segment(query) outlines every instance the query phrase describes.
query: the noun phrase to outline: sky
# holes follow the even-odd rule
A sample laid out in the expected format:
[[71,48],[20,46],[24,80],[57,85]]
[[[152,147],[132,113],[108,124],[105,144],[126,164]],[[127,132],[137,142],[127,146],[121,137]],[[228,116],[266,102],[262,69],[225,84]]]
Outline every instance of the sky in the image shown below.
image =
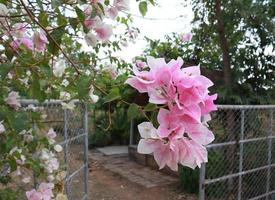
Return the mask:
[[129,13],[131,13],[133,17],[133,21],[132,26],[140,29],[140,33],[134,44],[130,43],[128,47],[126,47],[120,52],[118,52],[118,55],[125,60],[130,62],[134,57],[142,54],[142,52],[146,45],[146,41],[143,39],[145,35],[146,36],[152,39],[164,39],[164,35],[170,34],[174,32],[179,33],[185,33],[191,31],[191,22],[193,18],[193,14],[191,5],[187,2],[185,6],[183,5],[182,0],[157,0],[157,6],[148,5],[148,11],[145,17],[143,18],[140,13],[138,8],[138,4],[135,0],[130,0],[130,8]]

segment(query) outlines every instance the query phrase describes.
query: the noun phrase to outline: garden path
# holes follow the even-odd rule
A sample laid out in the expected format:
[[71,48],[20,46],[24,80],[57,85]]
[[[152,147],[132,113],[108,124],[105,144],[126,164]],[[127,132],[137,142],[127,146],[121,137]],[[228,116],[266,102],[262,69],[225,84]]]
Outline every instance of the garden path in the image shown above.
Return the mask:
[[90,171],[89,180],[91,200],[196,200],[197,198],[192,195],[183,193],[178,190],[177,178],[171,176],[165,175],[160,172],[138,164],[133,161],[130,161],[127,156],[106,156],[94,150],[90,151]]

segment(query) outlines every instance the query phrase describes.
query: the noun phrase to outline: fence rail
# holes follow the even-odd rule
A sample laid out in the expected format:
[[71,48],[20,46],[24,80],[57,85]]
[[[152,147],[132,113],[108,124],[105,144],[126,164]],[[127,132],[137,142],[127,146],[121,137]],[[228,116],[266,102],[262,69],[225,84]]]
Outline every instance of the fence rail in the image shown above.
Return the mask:
[[213,114],[210,126],[216,136],[214,143],[207,146],[209,154],[209,163],[203,164],[200,170],[199,191],[199,200],[215,199],[254,200],[258,199],[275,200],[275,144],[274,123],[275,105],[259,105],[255,106],[249,105],[218,105],[218,111]]

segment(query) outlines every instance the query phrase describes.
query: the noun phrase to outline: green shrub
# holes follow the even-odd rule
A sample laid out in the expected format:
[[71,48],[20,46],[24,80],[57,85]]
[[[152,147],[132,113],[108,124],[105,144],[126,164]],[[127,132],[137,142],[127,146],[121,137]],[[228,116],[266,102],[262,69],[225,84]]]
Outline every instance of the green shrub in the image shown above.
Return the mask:
[[189,193],[193,193],[198,194],[199,190],[199,169],[197,168],[194,170],[190,168],[181,166],[179,169],[179,174],[180,186],[179,184],[180,189]]
[[107,132],[105,132],[101,131],[103,132],[98,131],[98,132],[91,134],[90,133],[89,140],[89,146],[92,147],[101,147],[106,146],[110,144],[111,144],[111,135]]

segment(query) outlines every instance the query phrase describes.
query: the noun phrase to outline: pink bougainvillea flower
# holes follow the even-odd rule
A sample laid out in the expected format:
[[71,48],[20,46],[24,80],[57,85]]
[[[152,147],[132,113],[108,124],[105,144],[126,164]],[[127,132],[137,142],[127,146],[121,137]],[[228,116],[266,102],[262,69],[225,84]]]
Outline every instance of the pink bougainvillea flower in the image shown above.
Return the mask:
[[43,198],[42,194],[34,189],[31,190],[26,192],[26,196],[28,200],[43,200]]
[[214,100],[218,99],[217,98],[217,94],[215,94],[210,96],[208,95],[204,98],[202,103],[200,103],[201,113],[203,115],[209,114],[210,112],[215,111],[217,110],[217,106],[214,104]]
[[210,80],[203,76],[199,75],[200,76],[188,76],[182,77],[182,79],[178,82],[177,86],[179,94],[179,104],[183,106],[189,106],[193,104],[198,104],[203,101],[203,100],[208,93],[208,88],[214,84],[210,81]]
[[33,49],[33,42],[30,38],[26,37],[24,37],[22,38],[16,39],[10,43],[11,47],[16,50],[16,48],[17,50],[22,43],[25,47],[26,47],[31,50]]
[[183,59],[172,60],[167,64],[163,58],[156,59],[148,56],[147,61],[149,71],[143,70],[139,71],[137,64],[133,66],[134,75],[125,82],[130,85],[142,93],[148,93],[149,98],[149,102],[156,104],[162,104],[165,108],[160,108],[157,118],[159,125],[157,129],[149,122],[144,122],[138,126],[139,131],[142,138],[138,145],[138,152],[145,154],[153,154],[156,161],[161,169],[166,165],[173,170],[178,170],[178,163],[193,168],[200,166],[202,162],[207,162],[207,151],[205,146],[211,143],[214,139],[214,134],[208,129],[209,113],[217,108],[213,102],[217,97],[217,95],[210,96],[208,88],[214,85],[209,79],[201,75],[199,66],[195,66],[182,68],[183,63]]
[[115,19],[118,15],[118,9],[115,7],[113,6],[109,8],[106,10],[106,12],[111,19]]
[[56,137],[56,133],[53,128],[50,128],[46,135],[48,138],[53,139]]
[[200,145],[193,141],[184,138],[184,139],[178,141],[179,145],[179,150],[180,154],[179,159],[179,163],[185,166],[189,167],[193,169],[197,167],[201,167],[201,164],[204,163],[208,162],[207,150],[206,149],[204,146]]
[[141,93],[143,93],[148,92],[147,87],[147,86],[152,84],[153,82],[154,84],[154,78],[152,73],[147,71],[139,71],[136,66],[133,66],[133,71],[135,75],[134,77],[127,79],[125,83],[129,84],[130,85],[136,89]]
[[214,135],[207,127],[200,123],[190,123],[182,122],[183,126],[185,127],[185,131],[187,134],[189,138],[190,138],[197,143],[202,145],[206,145],[212,143],[214,139]]
[[54,187],[54,184],[52,183],[41,183],[39,186],[38,190],[33,189],[29,191],[26,192],[27,199],[30,200],[51,200],[53,195],[53,191],[52,191]]
[[190,41],[192,38],[193,37],[191,33],[183,33],[185,34],[181,34],[180,37],[181,41],[186,42]]
[[17,108],[21,107],[21,105],[19,101],[18,100],[20,97],[18,92],[12,91],[11,91],[8,96],[5,100],[6,104],[7,104],[11,107],[15,109],[19,109]]
[[33,40],[34,48],[37,52],[44,52],[46,47],[46,44],[50,43],[49,42],[44,31],[42,30],[39,32],[35,32],[33,36]]
[[158,135],[162,138],[168,137],[173,131],[180,128],[180,122],[178,116],[174,115],[174,113],[172,113],[168,110],[161,108],[159,111],[157,118],[158,121],[160,125],[158,128]]
[[108,40],[109,40],[109,39],[113,32],[112,31],[112,26],[104,23],[102,23],[102,24],[95,28],[95,31],[97,35],[98,40],[104,41],[104,42]]
[[51,200],[53,195],[53,191],[52,191],[54,187],[54,184],[52,183],[41,183],[39,186],[38,190],[42,195],[42,199],[45,200]]
[[160,169],[161,169],[166,165],[170,167],[171,169],[176,171],[178,167],[177,162],[178,164],[178,152],[177,145],[174,144],[170,141],[164,140],[159,137],[157,133],[157,131],[150,122],[143,122],[138,126],[139,132],[142,138],[139,142],[138,147],[138,152],[142,154],[149,154],[153,153],[156,161]]
[[86,28],[91,29],[98,27],[101,23],[102,23],[100,18],[97,16],[93,18],[89,17],[84,20],[84,24]]
[[1,121],[0,124],[0,134],[1,134],[6,131],[6,130],[3,124],[3,121]]
[[146,67],[146,63],[140,60],[136,60],[136,66],[140,69],[142,69]]
[[114,7],[115,7],[120,11],[125,10],[129,10],[130,7],[129,0],[114,0],[114,5],[113,3]]

